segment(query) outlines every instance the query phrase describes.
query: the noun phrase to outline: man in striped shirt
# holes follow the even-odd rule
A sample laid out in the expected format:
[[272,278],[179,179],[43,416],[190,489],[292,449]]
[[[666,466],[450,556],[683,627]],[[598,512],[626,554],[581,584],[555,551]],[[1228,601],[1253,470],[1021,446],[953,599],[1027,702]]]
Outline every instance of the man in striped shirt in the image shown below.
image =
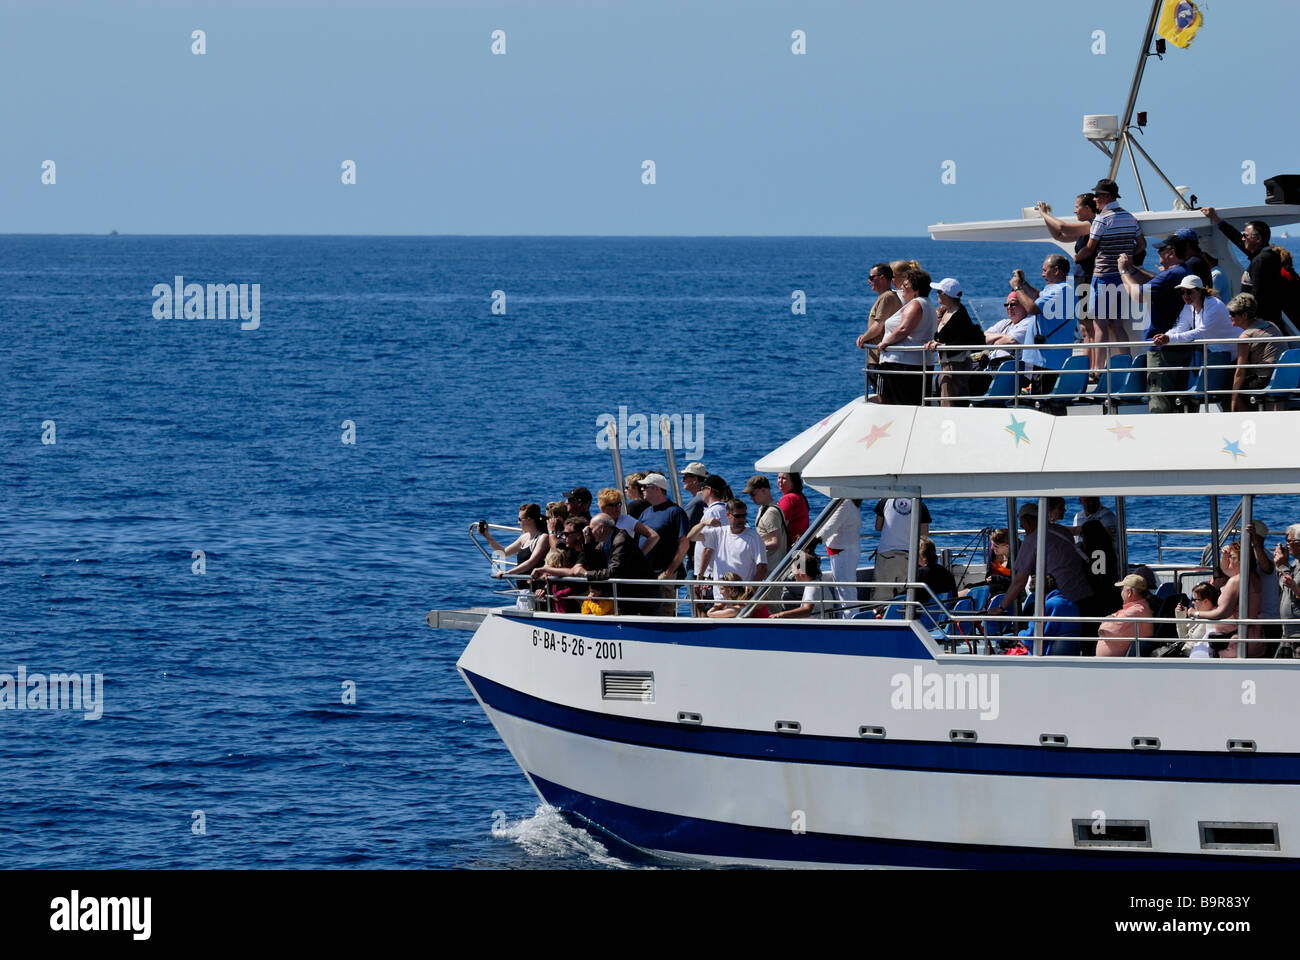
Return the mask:
[[1092,308],[1104,341],[1117,342],[1140,339],[1132,329],[1135,311],[1130,309],[1119,266],[1119,257],[1126,253],[1138,261],[1145,251],[1146,243],[1140,226],[1135,217],[1118,205],[1118,186],[1112,179],[1101,179],[1093,190],[1100,211],[1092,222],[1088,242],[1076,255],[1076,261],[1096,256],[1092,284],[1093,299]]

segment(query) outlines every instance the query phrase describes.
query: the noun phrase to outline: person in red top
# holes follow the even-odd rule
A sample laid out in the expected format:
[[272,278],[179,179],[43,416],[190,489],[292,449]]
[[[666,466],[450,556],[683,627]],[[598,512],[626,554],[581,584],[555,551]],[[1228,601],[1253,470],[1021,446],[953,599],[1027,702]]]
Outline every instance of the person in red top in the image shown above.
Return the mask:
[[802,481],[799,473],[778,473],[778,485],[782,495],[778,505],[784,518],[791,545],[809,528],[809,504],[802,491]]

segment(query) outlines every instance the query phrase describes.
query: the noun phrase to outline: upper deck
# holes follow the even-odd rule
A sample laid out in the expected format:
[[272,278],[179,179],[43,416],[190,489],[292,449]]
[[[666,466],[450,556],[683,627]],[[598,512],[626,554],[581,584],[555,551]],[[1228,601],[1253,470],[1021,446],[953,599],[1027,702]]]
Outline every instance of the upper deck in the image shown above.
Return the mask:
[[857,398],[757,461],[756,468],[764,473],[799,472],[806,483],[831,498],[868,498],[888,496],[965,497],[1051,497],[1066,489],[1075,495],[1231,495],[1295,492],[1300,454],[1293,442],[1297,417],[1285,411],[1156,416],[1139,410],[1087,416],[1057,416],[1026,404],[995,407],[894,406]]

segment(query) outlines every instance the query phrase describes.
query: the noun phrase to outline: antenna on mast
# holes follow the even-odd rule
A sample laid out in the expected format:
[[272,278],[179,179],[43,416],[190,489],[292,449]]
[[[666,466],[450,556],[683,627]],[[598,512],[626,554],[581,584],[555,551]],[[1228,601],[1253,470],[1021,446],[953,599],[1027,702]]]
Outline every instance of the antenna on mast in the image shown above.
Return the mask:
[[[1163,38],[1156,39],[1153,53],[1152,40],[1156,30],[1162,0],[1154,0],[1122,119],[1110,114],[1102,115],[1084,115],[1084,136],[1111,159],[1107,178],[1114,180],[1124,156],[1127,151],[1144,210],[1150,210],[1135,157],[1140,153],[1161,180],[1175,195],[1180,205],[1191,207],[1183,190],[1176,187],[1164,174],[1134,137],[1132,125],[1137,96],[1149,57],[1156,56],[1162,59],[1167,46]],[[1137,114],[1136,120],[1138,129],[1145,128],[1148,114],[1144,111]]]

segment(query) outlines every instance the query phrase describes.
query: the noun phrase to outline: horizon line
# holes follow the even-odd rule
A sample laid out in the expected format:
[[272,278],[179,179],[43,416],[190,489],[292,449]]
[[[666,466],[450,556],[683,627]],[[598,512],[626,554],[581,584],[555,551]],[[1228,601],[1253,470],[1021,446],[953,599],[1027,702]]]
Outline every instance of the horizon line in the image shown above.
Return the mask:
[[100,238],[123,237],[150,238],[158,237],[291,238],[362,238],[385,239],[860,239],[932,239],[927,233],[917,235],[901,234],[862,235],[856,234],[602,234],[562,233],[552,234],[532,233],[510,234],[421,234],[417,233],[381,234],[281,233],[128,233],[115,231],[111,232],[83,232],[49,233],[29,232],[0,233],[0,238],[59,237],[85,237]]

